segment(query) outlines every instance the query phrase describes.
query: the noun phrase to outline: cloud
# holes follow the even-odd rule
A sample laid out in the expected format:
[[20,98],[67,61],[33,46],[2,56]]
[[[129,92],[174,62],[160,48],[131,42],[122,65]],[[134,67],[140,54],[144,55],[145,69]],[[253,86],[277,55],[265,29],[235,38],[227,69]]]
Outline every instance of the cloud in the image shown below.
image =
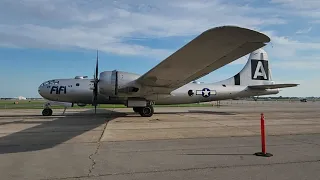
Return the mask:
[[271,0],[271,2],[277,4],[281,4],[283,6],[291,8],[299,9],[304,10],[308,10],[319,9],[320,7],[320,2],[316,0],[302,0],[304,1],[298,0]]
[[[177,49],[163,47],[158,49],[151,40],[172,37],[179,37],[190,40],[200,33],[209,28],[222,25],[236,25],[262,31],[271,37],[271,44],[265,47],[272,56],[283,60],[298,57],[300,52],[312,50],[316,51],[320,50],[320,44],[315,42],[307,42],[287,37],[275,30],[273,25],[282,25],[289,21],[283,18],[282,13],[286,14],[294,9],[296,11],[312,11],[320,7],[320,3],[313,1],[303,2],[296,0],[272,0],[271,4],[279,6],[272,7],[251,5],[251,1],[240,3],[230,3],[220,0],[209,1],[205,0],[179,0],[173,1],[169,0],[157,1],[138,0],[134,2],[127,0],[103,1],[95,1],[79,0],[75,1],[61,0],[50,1],[46,0],[23,0],[17,1],[5,0],[0,2],[0,11],[4,14],[0,18],[0,46],[16,48],[40,48],[63,49],[75,48],[93,50],[99,49],[108,53],[131,56],[146,56],[157,59],[164,59]],[[247,60],[248,55],[230,63],[234,65],[243,65]],[[311,31],[313,27],[297,30],[297,34],[305,34]]]
[[316,60],[312,59],[296,59],[294,60],[278,62],[273,63],[272,66],[281,69],[300,70],[320,70],[320,59]]
[[314,0],[271,0],[271,3],[276,5],[280,5],[282,8],[283,13],[300,16],[305,17],[316,18],[316,19],[320,17],[320,11],[319,13],[320,5],[320,1]]
[[312,27],[307,28],[309,29],[301,29],[296,32],[296,34],[305,34],[309,33],[312,29]]
[[320,76],[316,76],[312,77],[309,77],[305,79],[301,79],[304,77],[302,77],[299,79],[294,79],[296,80],[290,79],[283,79],[277,80],[277,83],[295,83],[299,84],[297,87],[281,89],[279,94],[275,95],[276,96],[282,96],[295,97],[293,96],[300,97],[311,97],[309,96],[319,97],[319,94],[320,84],[314,82],[318,82],[318,80],[320,77]]
[[317,24],[320,24],[320,20],[313,20],[309,23]]
[[[226,24],[237,25],[249,28],[258,29],[262,27],[274,24],[282,24],[287,22],[280,18],[261,13],[270,9],[252,7],[245,4],[236,5],[219,1],[203,1],[179,0],[175,1],[167,0],[150,2],[146,0],[137,0],[134,5],[130,0],[104,1],[90,1],[80,0],[76,1],[58,0],[54,1],[42,0],[25,0],[17,1],[5,0],[0,2],[0,10],[3,14],[0,18],[0,37],[1,41],[0,45],[4,47],[39,48],[72,48],[97,49],[110,53],[114,53],[120,55],[136,55],[163,58],[175,51],[171,49],[154,49],[151,44],[140,43],[145,39],[172,37],[193,37],[209,28]],[[255,13],[259,13],[259,16],[254,16]]]
[[271,41],[274,46],[275,45],[287,46],[286,48],[290,47],[295,49],[308,50],[312,49],[316,50],[320,49],[320,43],[306,42],[304,42],[292,39],[292,38],[284,36],[281,36],[277,35],[277,33],[273,31],[265,31],[263,32],[271,38]]
[[[264,47],[268,54],[270,59],[275,59],[278,61],[284,61],[283,63],[287,63],[285,61],[295,59],[302,62],[307,63],[311,60],[315,60],[315,58],[320,57],[320,43],[307,41],[303,41],[295,39],[292,37],[290,37],[278,35],[278,33],[274,31],[262,31],[271,38],[271,43]],[[305,58],[310,56],[314,56],[312,58],[308,59]],[[302,57],[304,60],[306,61],[302,61]]]

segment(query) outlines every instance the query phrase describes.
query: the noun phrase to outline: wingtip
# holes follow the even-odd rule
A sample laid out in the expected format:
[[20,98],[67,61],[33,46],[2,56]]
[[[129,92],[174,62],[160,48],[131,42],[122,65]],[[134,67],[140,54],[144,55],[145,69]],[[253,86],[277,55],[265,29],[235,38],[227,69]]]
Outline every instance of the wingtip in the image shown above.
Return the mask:
[[293,87],[299,86],[300,84],[293,83],[290,83],[286,85],[291,85]]
[[[271,40],[271,38],[267,35],[263,33],[256,30],[243,27],[232,25],[225,25],[223,26],[219,26],[211,28],[205,31],[204,33],[207,32],[218,30],[228,31],[233,32],[239,32],[244,35],[249,36],[250,36],[254,35],[255,37],[253,41],[252,42],[256,41],[258,42],[269,43]],[[230,34],[232,34],[231,32]]]

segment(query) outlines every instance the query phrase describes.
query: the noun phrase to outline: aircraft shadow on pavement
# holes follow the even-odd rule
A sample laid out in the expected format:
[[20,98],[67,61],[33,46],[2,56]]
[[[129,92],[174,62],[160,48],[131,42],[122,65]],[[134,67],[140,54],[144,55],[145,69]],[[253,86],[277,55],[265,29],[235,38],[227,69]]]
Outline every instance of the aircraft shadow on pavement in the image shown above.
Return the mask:
[[[0,122],[0,126],[10,124],[35,124],[49,122],[47,121],[28,121],[22,120],[18,120],[16,121],[4,122]],[[0,117],[4,117],[2,116],[0,116]]]
[[197,153],[193,153],[195,154],[184,154],[182,155],[187,155],[202,156],[220,156],[218,155],[225,156],[241,156],[245,155],[245,156],[249,155],[248,156],[250,155],[251,156],[255,154],[242,154],[238,153],[240,154],[225,153],[215,153],[217,154],[213,153],[205,153],[207,154],[203,153],[205,154]]
[[216,111],[204,110],[188,110],[188,112],[156,112],[153,114],[208,114],[223,115],[237,115],[237,113],[231,112],[220,112]]
[[[0,154],[14,153],[23,152],[35,151],[40,150],[51,148],[55,146],[63,143],[71,139],[84,133],[94,129],[118,117],[122,117],[128,114],[102,109],[98,109],[96,114],[94,114],[93,110],[90,110],[82,112],[77,112],[73,114],[68,113],[64,116],[48,117],[43,117],[49,121],[32,121],[35,123],[41,123],[41,124],[7,135],[0,138]],[[17,124],[30,124],[27,120],[23,122],[16,121]]]

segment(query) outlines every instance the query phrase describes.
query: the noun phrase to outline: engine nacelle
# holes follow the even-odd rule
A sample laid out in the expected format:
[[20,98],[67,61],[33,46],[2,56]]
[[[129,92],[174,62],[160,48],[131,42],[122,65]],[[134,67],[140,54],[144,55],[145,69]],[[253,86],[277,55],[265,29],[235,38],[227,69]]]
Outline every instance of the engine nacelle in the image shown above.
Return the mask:
[[99,88],[99,93],[109,96],[115,96],[117,93],[117,88],[116,90],[117,84],[117,71],[113,70],[115,71],[105,71],[100,73],[98,88]]
[[127,93],[134,92],[138,92],[139,88],[134,86],[132,83],[135,80],[140,77],[140,75],[132,73],[113,70],[115,71],[105,71],[100,73],[99,82],[98,89],[99,87],[99,93],[100,93],[107,96],[120,96],[124,95],[124,97]]

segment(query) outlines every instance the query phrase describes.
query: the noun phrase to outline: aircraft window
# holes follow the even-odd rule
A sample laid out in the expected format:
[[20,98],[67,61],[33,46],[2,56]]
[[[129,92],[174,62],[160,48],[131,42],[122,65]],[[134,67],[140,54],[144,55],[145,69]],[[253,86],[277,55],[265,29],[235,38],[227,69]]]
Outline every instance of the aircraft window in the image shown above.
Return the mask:
[[59,81],[54,80],[50,80],[45,83],[52,84],[59,84]]
[[76,82],[76,86],[79,86],[81,84],[77,83]]
[[221,86],[226,87],[226,85],[224,84]]

